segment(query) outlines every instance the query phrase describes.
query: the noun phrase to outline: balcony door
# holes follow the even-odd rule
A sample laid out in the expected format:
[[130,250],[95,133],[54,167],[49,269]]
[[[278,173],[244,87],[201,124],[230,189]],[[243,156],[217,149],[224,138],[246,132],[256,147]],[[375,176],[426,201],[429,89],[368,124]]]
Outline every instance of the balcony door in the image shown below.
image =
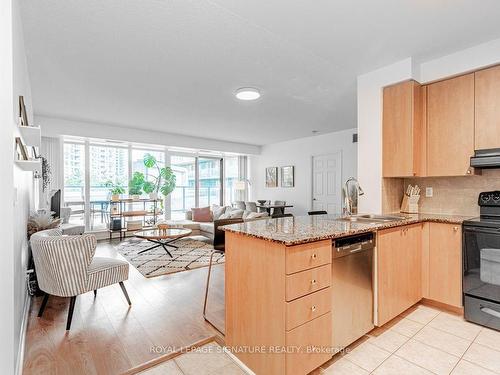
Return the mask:
[[197,160],[198,193],[197,191],[198,199],[198,207],[210,207],[214,204],[218,205],[222,205],[223,199],[222,191],[223,165],[223,158],[202,157],[198,157]]

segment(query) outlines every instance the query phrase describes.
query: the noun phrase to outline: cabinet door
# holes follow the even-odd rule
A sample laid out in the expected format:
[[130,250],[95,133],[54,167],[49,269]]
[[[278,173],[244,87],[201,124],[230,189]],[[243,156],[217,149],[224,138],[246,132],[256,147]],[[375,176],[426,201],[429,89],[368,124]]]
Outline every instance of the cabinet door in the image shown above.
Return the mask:
[[470,163],[470,158],[474,153],[474,75],[473,73],[427,85],[427,176],[454,176],[471,174]]
[[500,66],[496,66],[491,68],[479,71],[475,73],[475,149],[481,149],[500,148]]
[[429,232],[429,298],[433,300],[453,306],[462,307],[462,244],[461,227],[456,225],[437,223],[430,223]]
[[384,88],[383,95],[383,177],[397,177],[414,176],[419,174],[421,156],[420,158],[421,149],[420,145],[423,138],[422,126],[421,87],[416,81],[408,81]]
[[386,323],[422,299],[421,278],[421,238],[422,228],[421,224],[412,225],[384,230],[379,232],[377,246],[377,325],[380,326]]

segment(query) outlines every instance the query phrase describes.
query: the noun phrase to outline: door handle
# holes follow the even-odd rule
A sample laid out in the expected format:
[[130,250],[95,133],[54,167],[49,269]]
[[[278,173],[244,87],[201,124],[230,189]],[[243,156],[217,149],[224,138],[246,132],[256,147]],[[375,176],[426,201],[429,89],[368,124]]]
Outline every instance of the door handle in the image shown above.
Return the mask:
[[484,306],[480,306],[480,311],[495,317],[498,318],[500,318],[500,312],[497,311],[490,308]]

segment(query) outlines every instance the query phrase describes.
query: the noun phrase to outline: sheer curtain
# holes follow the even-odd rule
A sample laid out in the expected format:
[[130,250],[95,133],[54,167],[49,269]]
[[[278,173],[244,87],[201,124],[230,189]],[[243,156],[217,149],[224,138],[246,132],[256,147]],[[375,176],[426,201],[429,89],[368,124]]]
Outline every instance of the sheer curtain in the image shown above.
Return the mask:
[[50,208],[50,198],[55,191],[59,189],[63,190],[63,177],[62,154],[62,143],[60,138],[42,137],[41,142],[40,155],[46,158],[51,170],[50,181],[45,190],[43,190],[43,185],[40,177],[39,186],[39,202],[40,208]]

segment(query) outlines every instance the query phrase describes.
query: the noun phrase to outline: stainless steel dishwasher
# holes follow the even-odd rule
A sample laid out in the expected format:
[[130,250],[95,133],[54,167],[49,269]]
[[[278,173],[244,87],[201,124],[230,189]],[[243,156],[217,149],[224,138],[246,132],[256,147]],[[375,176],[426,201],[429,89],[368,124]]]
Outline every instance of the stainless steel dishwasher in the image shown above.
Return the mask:
[[333,240],[332,245],[332,296],[333,346],[337,352],[355,341],[373,329],[374,325],[373,271],[373,252],[375,245],[375,237],[373,233],[366,233]]

